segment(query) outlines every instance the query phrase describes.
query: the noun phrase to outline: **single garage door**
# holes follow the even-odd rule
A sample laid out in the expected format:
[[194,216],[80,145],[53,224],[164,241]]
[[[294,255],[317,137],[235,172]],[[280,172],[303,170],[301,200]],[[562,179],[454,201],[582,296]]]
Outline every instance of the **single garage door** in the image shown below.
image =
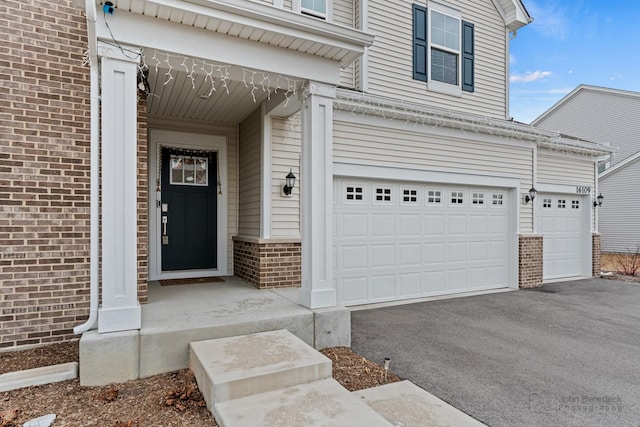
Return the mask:
[[334,230],[334,261],[339,303],[349,305],[398,300],[434,295],[507,287],[510,255],[509,246],[510,214],[509,193],[504,189],[481,188],[404,182],[390,182],[363,180],[335,179]]
[[585,268],[590,269],[590,265],[585,267],[585,262],[590,261],[589,245],[585,243],[585,239],[590,239],[590,228],[588,222],[588,218],[585,214],[585,209],[590,209],[587,205],[588,199],[581,196],[557,194],[542,194],[536,199],[537,209],[540,220],[539,230],[543,236],[543,279],[547,280],[583,276],[585,272]]

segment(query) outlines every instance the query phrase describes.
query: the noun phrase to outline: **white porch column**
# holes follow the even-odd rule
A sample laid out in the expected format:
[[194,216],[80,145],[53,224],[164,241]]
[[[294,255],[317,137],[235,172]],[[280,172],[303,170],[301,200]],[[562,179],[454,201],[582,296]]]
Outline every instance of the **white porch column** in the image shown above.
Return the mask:
[[[131,52],[124,53],[115,47],[99,43],[98,48],[101,61],[101,107],[102,193],[102,304],[98,313],[98,332],[103,333],[139,329],[141,325],[141,311],[137,296],[137,228],[136,195],[137,167],[136,163],[137,145],[137,94],[136,81],[139,56]],[[133,51],[132,47],[122,46]]]
[[302,250],[302,287],[300,293],[300,304],[313,309],[336,306],[336,290],[333,278],[333,248],[332,213],[333,205],[332,138],[333,100],[336,95],[335,87],[312,82],[309,85],[309,96],[304,100],[301,112],[302,121],[301,174],[301,228]]

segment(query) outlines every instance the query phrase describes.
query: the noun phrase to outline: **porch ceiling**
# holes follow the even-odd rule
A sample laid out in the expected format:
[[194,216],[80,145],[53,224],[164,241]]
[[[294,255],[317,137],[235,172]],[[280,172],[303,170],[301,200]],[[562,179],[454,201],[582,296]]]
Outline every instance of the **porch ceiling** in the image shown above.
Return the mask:
[[161,68],[156,71],[152,66],[149,75],[150,95],[148,99],[148,112],[152,115],[182,119],[188,119],[229,124],[236,124],[241,122],[267,98],[267,93],[260,89],[252,91],[252,87],[242,81],[230,80],[226,82],[228,93],[222,81],[215,81],[215,91],[212,91],[212,82],[203,74],[194,74],[192,80],[188,72],[177,69],[171,70],[171,78],[166,74],[167,70]]
[[247,40],[255,41],[328,59],[339,61],[342,66],[348,65],[363,53],[365,48],[373,44],[373,36],[352,28],[345,27],[278,8],[265,3],[246,0],[190,0],[186,1],[164,0],[111,0],[117,9],[128,11],[133,13],[210,31]]

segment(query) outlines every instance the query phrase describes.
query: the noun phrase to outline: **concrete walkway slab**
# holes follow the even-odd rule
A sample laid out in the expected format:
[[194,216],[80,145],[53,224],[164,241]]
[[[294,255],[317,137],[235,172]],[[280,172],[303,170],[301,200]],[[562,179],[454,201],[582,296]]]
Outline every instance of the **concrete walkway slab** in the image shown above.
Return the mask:
[[210,410],[214,402],[220,402],[318,380],[330,378],[332,374],[331,360],[315,350],[293,334],[285,330],[278,330],[241,336],[196,342],[190,343],[190,365]]
[[0,375],[0,392],[27,387],[74,379],[78,377],[78,362],[67,363],[49,366],[14,372],[7,373]]
[[287,426],[324,427],[392,427],[390,423],[349,392],[333,379],[326,379],[302,385],[294,386],[279,390],[228,401],[216,404],[213,412],[217,422],[222,427],[283,427]]
[[357,397],[395,426],[412,427],[481,427],[485,425],[422,389],[409,381],[402,381],[373,388],[352,392]]

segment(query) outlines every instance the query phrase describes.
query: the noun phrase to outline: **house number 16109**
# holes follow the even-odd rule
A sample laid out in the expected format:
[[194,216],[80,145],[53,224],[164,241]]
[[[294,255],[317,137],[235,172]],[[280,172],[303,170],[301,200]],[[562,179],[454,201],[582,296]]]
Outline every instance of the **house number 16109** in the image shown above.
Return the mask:
[[576,194],[590,194],[591,192],[591,187],[589,186],[576,186]]

